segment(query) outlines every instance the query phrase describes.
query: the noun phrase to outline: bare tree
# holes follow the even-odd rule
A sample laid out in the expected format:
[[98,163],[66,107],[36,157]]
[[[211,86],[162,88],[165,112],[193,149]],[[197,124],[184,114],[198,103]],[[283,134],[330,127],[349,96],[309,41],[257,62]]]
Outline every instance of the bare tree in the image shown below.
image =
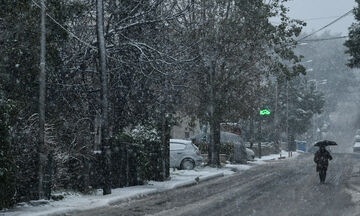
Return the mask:
[[104,27],[103,0],[97,0],[97,27],[98,49],[101,74],[102,104],[102,125],[101,129],[102,129],[101,137],[104,171],[104,176],[103,193],[104,195],[111,194],[110,171],[110,161],[111,155],[109,143],[109,134],[108,111],[108,76],[106,64],[106,52],[104,34]]
[[46,11],[45,0],[41,0],[41,40],[40,38],[41,45],[40,61],[39,90],[39,133],[38,156],[38,194],[39,198],[43,198],[44,196],[43,178],[44,172],[44,165],[46,160],[45,145],[45,107],[46,85],[46,67],[45,69],[46,61]]

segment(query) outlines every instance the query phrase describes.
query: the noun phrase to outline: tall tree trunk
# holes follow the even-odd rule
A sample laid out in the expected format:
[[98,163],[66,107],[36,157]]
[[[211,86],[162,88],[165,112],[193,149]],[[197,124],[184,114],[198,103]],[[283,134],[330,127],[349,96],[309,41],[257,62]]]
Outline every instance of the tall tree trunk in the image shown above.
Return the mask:
[[286,80],[286,127],[287,143],[288,157],[290,157],[290,145],[289,128],[289,93],[288,89],[289,87],[289,82],[290,81]]
[[250,147],[252,150],[253,146],[255,140],[255,136],[254,123],[254,113],[253,111],[250,117]]
[[213,116],[211,121],[210,122],[210,137],[211,153],[209,163],[209,165],[215,167],[220,165],[220,122],[216,115],[214,116]]
[[169,177],[169,156],[170,158],[169,152],[170,154],[169,150],[170,130],[168,124],[167,118],[166,117],[166,113],[165,109],[163,109],[162,113],[161,134],[161,141],[162,139],[161,148],[161,180],[164,181]]
[[216,102],[215,78],[216,74],[216,61],[214,58],[211,63],[210,73],[209,79],[210,77],[210,111],[210,140],[208,148],[208,164],[211,166],[216,166],[220,165],[219,151],[220,141],[220,124],[219,113]]
[[41,45],[40,62],[39,88],[39,133],[38,156],[38,198],[40,199],[44,198],[44,188],[43,184],[44,170],[44,165],[46,161],[45,134],[45,108],[46,86],[46,46],[46,11],[45,0],[41,0],[41,37],[40,41]]
[[109,134],[108,111],[108,83],[107,85],[108,77],[106,63],[106,54],[104,34],[103,5],[103,0],[97,0],[97,31],[98,47],[100,67],[101,73],[102,91],[102,128],[101,126],[102,131],[101,135],[102,151],[103,158],[104,172],[103,195],[111,194],[110,170],[110,166],[111,152],[109,144]]
[[258,150],[259,158],[261,158],[262,154],[261,148],[262,134],[262,118],[260,115],[259,119],[258,128]]

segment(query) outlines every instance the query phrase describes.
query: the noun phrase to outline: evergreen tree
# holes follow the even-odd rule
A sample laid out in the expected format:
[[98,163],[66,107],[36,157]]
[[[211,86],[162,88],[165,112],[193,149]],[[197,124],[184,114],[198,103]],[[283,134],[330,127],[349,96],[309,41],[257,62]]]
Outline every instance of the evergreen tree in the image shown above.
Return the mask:
[[349,66],[353,68],[359,68],[360,66],[360,0],[355,0],[358,6],[354,8],[354,13],[356,22],[353,23],[349,28],[349,38],[344,45],[349,49],[345,52],[347,53],[352,57],[349,59],[348,66]]
[[[260,103],[258,96],[262,90],[262,83],[267,80],[268,75],[276,72],[282,74],[286,73],[290,76],[298,75],[300,67],[292,71],[284,65],[281,60],[296,62],[300,59],[294,53],[292,44],[296,44],[291,36],[296,36],[300,33],[302,23],[288,18],[286,14],[288,10],[281,4],[285,1],[270,1],[266,4],[262,1],[246,0],[236,0],[234,1],[191,1],[190,7],[192,12],[184,20],[182,24],[190,39],[197,41],[191,53],[198,61],[188,69],[191,80],[188,85],[188,96],[190,106],[189,110],[200,119],[209,123],[210,127],[210,136],[208,160],[210,165],[214,166],[219,165],[220,123],[224,121],[232,121],[249,116],[257,109]],[[277,26],[270,24],[269,18],[277,15],[282,16],[282,23]],[[186,4],[181,7],[188,7]]]
[[[23,0],[17,1],[0,0],[0,49],[2,53],[0,60],[0,73],[3,79],[0,79],[0,83],[5,96],[14,102],[14,106],[13,113],[9,119],[12,129],[11,137],[14,154],[15,164],[21,168],[16,174],[16,201],[24,201],[37,198],[37,171],[38,164],[37,149],[38,139],[37,141],[38,128],[34,128],[34,122],[38,123],[38,107],[39,85],[38,79],[40,56],[40,1]],[[46,46],[47,53],[46,60],[46,69],[50,79],[59,72],[63,62],[61,58],[62,51],[61,46],[68,39],[67,34],[58,24],[62,24],[66,23],[66,16],[75,9],[67,10],[68,6],[76,3],[65,4],[64,1],[52,0],[46,0],[47,13],[59,23],[54,23],[51,19],[47,19]],[[50,105],[50,115],[49,122],[53,121],[53,108],[52,103],[58,99],[55,97],[50,97],[48,101]],[[43,148],[49,148],[48,145]]]
[[[281,84],[279,90],[280,90],[279,103],[280,108],[279,111],[279,116],[281,128],[281,131],[288,132],[288,138],[291,140],[286,140],[291,144],[293,144],[296,138],[296,136],[304,134],[312,125],[311,119],[315,114],[319,114],[323,112],[324,104],[325,103],[324,96],[321,92],[317,90],[315,84],[312,82],[307,81],[304,77],[297,77],[288,82],[287,86],[285,82]],[[291,150],[294,151],[295,146],[290,146]]]
[[10,136],[9,131],[10,127],[9,122],[9,118],[10,106],[8,101],[1,95],[0,100],[0,186],[1,190],[0,191],[0,209],[9,207],[10,205],[14,203],[15,199],[14,197],[16,189],[15,187],[16,179],[16,169],[13,157],[13,153],[10,142]]

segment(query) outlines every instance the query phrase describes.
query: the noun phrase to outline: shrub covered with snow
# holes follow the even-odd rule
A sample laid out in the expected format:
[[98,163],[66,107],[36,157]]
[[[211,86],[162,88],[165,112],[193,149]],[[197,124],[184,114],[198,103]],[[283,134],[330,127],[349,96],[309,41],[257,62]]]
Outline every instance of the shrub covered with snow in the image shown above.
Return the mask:
[[[150,180],[155,180],[158,172],[158,168],[161,162],[161,143],[156,131],[157,130],[149,130],[147,131],[143,128],[139,129],[135,129],[130,133],[120,134],[115,138],[113,143],[114,151],[114,156],[117,152],[121,152],[125,157],[122,158],[123,163],[130,169],[133,169],[133,174],[137,173],[136,176],[133,176],[134,180],[128,179],[130,184],[141,184],[145,181]],[[126,176],[129,176],[127,172]]]
[[38,141],[37,137],[38,133],[38,115],[34,114],[28,118],[22,120],[21,124],[17,124],[15,129],[12,135],[12,140],[14,156],[15,163],[18,168],[16,174],[16,202],[21,202],[36,199],[38,198],[37,193],[38,172],[37,167],[38,160],[37,147]]
[[[130,131],[119,133],[111,138],[111,148],[112,152],[111,159],[111,176],[112,188],[137,185],[145,184],[144,183],[149,180],[161,180],[162,162],[163,162],[160,136],[156,129],[142,126],[139,126]],[[97,170],[101,170],[101,155],[98,153],[95,162],[92,166],[92,175],[91,179],[94,179],[91,186],[98,188],[103,180],[99,176],[95,171]]]
[[133,129],[129,131],[124,133],[126,135],[130,137],[134,140],[143,143],[143,142],[160,141],[160,133],[154,128],[149,126],[145,127],[147,126],[138,125]]

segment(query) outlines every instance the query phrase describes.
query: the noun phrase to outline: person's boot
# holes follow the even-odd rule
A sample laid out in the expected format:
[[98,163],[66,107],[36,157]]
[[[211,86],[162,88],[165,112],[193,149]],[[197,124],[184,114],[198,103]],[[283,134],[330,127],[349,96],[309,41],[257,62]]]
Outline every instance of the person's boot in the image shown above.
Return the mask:
[[320,175],[320,183],[324,183],[324,179],[325,181],[324,177],[324,173],[321,171],[319,175]]

